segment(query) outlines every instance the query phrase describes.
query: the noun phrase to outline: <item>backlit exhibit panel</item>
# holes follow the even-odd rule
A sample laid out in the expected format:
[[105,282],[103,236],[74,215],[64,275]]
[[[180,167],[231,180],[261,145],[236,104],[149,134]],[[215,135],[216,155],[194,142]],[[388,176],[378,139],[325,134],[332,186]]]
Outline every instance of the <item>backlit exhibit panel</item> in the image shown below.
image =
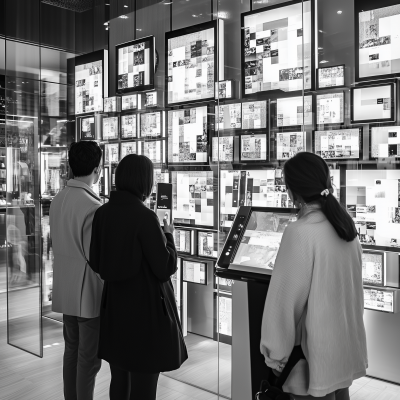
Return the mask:
[[137,137],[137,116],[135,115],[125,115],[121,116],[121,137],[122,139],[135,138]]
[[212,161],[215,162],[219,161],[224,162],[233,162],[234,140],[233,136],[228,136],[224,137],[212,137]]
[[277,99],[277,119],[276,123],[278,127],[292,126],[305,125],[312,125],[312,96],[304,96],[304,99],[302,96],[296,97]]
[[380,127],[371,127],[371,158],[385,158],[389,157],[398,158],[400,157],[400,127],[398,126],[387,127],[385,126]]
[[104,98],[104,112],[119,112],[121,111],[120,100],[121,102],[120,97],[113,96],[115,97],[110,97]]
[[75,114],[77,115],[86,113],[103,111],[103,63],[100,59],[99,61],[89,63],[81,65],[75,67]]
[[361,243],[378,246],[393,247],[396,252],[400,246],[400,208],[399,199],[400,177],[400,170],[346,170],[346,206],[356,225]]
[[183,281],[188,282],[207,285],[207,264],[203,263],[196,262],[183,260],[182,263],[182,267]]
[[137,143],[135,142],[122,142],[121,145],[121,160],[126,156],[132,154],[137,154]]
[[223,335],[232,336],[232,298],[225,296],[219,295],[218,297],[219,301],[219,305],[218,312],[219,310],[218,327],[218,332]]
[[394,104],[395,100],[393,97],[393,88],[394,84],[389,85],[372,86],[370,87],[352,88],[352,122],[364,122],[369,121],[373,122],[386,121],[394,121]]
[[158,140],[154,141],[148,141],[142,142],[142,150],[141,154],[144,155],[149,158],[152,162],[157,164],[164,163],[165,161],[164,153],[163,142],[162,140]]
[[217,106],[215,108],[215,128],[219,130],[238,129],[242,128],[242,110],[241,103],[234,104],[229,104]]
[[376,77],[400,73],[400,4],[359,13],[359,78],[372,77]]
[[344,92],[338,93],[333,93],[317,95],[317,124],[339,124],[344,123]]
[[248,102],[242,104],[242,129],[262,129],[267,127],[267,101],[257,101],[255,102]]
[[150,113],[146,113],[140,114],[140,136],[150,138],[157,138],[163,136],[163,125],[162,116],[161,112],[154,112]]
[[299,152],[305,151],[306,139],[306,132],[281,132],[277,134],[277,160],[286,160],[292,157]]
[[125,45],[117,46],[118,78],[118,91],[141,90],[154,88],[154,36],[148,37],[130,42]]
[[157,184],[158,183],[169,183],[169,174],[168,172],[164,172],[160,169],[155,167],[154,172],[154,176],[153,183],[154,183],[151,195],[150,196],[145,202],[146,206],[154,211],[156,211],[155,207],[156,207]]
[[131,110],[133,110],[137,108],[137,102],[138,98],[137,94],[132,95],[122,96],[122,111]]
[[174,205],[173,214],[174,222],[179,223],[196,226],[201,226],[214,227],[214,180],[212,171],[179,171],[177,172],[172,172],[173,194]]
[[375,289],[364,288],[364,308],[368,309],[394,313],[394,298],[393,291],[387,291]]
[[81,140],[95,140],[95,124],[94,117],[90,117],[88,118],[82,118],[81,121]]
[[205,232],[199,231],[198,234],[198,254],[199,256],[208,257],[217,257],[218,255],[218,234],[214,232]]
[[362,259],[362,270],[363,284],[373,286],[384,286],[384,252],[378,252],[363,250]]
[[105,164],[109,164],[118,163],[119,161],[119,145],[117,144],[105,144],[104,149],[105,156],[104,159]]
[[331,130],[327,131],[315,131],[315,153],[325,159],[358,159],[360,156],[360,137],[361,133],[359,127],[354,129]]
[[226,81],[221,81],[216,83],[216,90],[218,90],[218,98],[221,99],[229,99],[233,97],[233,92],[234,88],[233,87],[233,83],[230,79]]
[[103,129],[102,136],[103,140],[109,140],[118,139],[118,124],[119,120],[118,117],[111,117],[107,118],[103,118]]
[[151,91],[153,92],[148,92],[144,94],[145,96],[145,107],[157,107],[158,102],[157,97],[157,92],[155,91]]
[[252,134],[250,135],[241,135],[241,153],[240,158],[242,162],[251,161],[267,161],[267,134]]
[[168,84],[167,88],[168,92],[168,105],[179,103],[209,99],[215,98],[215,74],[218,60],[214,56],[216,52],[215,33],[215,27],[206,29],[201,29],[195,32],[167,39],[167,64]]
[[221,207],[220,211],[221,227],[231,227],[238,208],[242,206],[277,207],[291,208],[291,204],[283,178],[281,169],[269,169],[265,170],[222,170],[220,182],[220,199]]
[[340,87],[345,85],[344,76],[345,66],[343,65],[338,66],[328,67],[322,68],[318,68],[318,88],[320,89],[334,87]]
[[244,41],[243,56],[244,94],[249,95],[263,91],[280,90],[285,92],[302,90],[304,81],[304,89],[310,89],[312,85],[311,75],[312,63],[312,24],[311,1],[300,3],[249,14],[244,16],[244,25],[243,29]]
[[175,229],[174,234],[174,240],[177,252],[182,252],[190,254],[191,252],[191,232],[188,230]]
[[208,147],[207,124],[207,107],[205,106],[168,112],[168,128],[169,162],[184,163],[204,163],[208,162]]

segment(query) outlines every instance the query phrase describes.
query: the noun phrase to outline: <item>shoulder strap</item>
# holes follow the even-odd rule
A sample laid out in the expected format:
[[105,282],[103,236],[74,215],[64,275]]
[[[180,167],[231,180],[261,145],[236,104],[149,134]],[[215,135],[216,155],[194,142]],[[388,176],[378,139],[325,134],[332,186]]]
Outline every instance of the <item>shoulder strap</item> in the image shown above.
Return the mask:
[[294,347],[290,356],[281,374],[277,380],[276,384],[275,386],[280,389],[282,389],[283,384],[284,384],[288,377],[290,373],[295,366],[301,359],[305,359],[305,358],[301,345],[297,345],[299,346],[294,346]]

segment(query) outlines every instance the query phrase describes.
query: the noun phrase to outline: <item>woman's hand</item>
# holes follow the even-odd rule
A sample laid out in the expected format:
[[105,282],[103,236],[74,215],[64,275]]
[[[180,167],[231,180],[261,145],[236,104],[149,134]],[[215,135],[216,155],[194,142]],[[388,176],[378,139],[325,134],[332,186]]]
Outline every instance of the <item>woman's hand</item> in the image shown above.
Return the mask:
[[174,230],[174,226],[173,222],[170,224],[168,224],[168,220],[166,219],[163,220],[164,224],[164,232],[167,233],[173,234]]

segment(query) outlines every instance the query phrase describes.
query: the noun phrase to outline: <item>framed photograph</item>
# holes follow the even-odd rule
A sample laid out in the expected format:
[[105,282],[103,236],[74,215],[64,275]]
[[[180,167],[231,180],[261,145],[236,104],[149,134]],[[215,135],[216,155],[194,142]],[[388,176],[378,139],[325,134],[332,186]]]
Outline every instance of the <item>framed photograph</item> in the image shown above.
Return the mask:
[[158,95],[157,91],[150,91],[152,92],[148,92],[144,93],[145,101],[144,107],[149,108],[157,107],[158,105]]
[[116,46],[117,78],[117,93],[128,93],[136,91],[153,90],[155,86],[154,84],[155,64],[155,36],[147,36],[149,37],[142,38],[125,43]]
[[314,131],[314,153],[327,160],[353,159],[357,159],[361,158],[362,152],[362,127],[355,127],[350,129],[327,130],[323,131]]
[[344,111],[345,107],[344,96],[344,92],[334,92],[336,93],[317,94],[316,96],[317,112],[316,110],[317,121],[317,125],[322,125],[326,124],[330,125],[335,124],[344,124]]
[[121,107],[122,111],[133,110],[135,110],[139,108],[138,105],[138,94],[131,94],[133,95],[122,96],[121,101],[122,105]]
[[140,138],[160,138],[164,136],[164,112],[160,111],[145,113],[140,114]]
[[215,162],[234,162],[234,136],[221,136],[219,137],[212,137],[212,161]]
[[235,88],[235,81],[231,80],[226,80],[218,82],[215,83],[216,87],[217,98],[221,100],[230,99],[232,99],[236,97]]
[[385,252],[377,252],[373,251],[363,250],[362,259],[362,270],[363,284],[370,286],[384,286],[385,256]]
[[242,134],[240,142],[240,161],[243,162],[264,161],[268,161],[267,146],[267,134],[252,134],[246,135]]
[[178,252],[192,255],[193,253],[192,249],[193,249],[192,243],[194,235],[194,231],[190,230],[179,229],[175,229],[173,234],[174,238],[175,245]]
[[119,146],[118,142],[113,144],[105,144],[104,147],[104,163],[108,165],[113,164],[117,164],[119,161]]
[[207,263],[198,262],[186,260],[182,259],[182,265],[183,281],[193,283],[204,285],[208,285],[207,268]]
[[89,117],[87,118],[81,118],[81,135],[80,139],[83,140],[96,140],[95,127],[95,118],[93,117]]
[[108,118],[103,118],[102,125],[103,129],[102,130],[102,140],[111,140],[118,139],[119,135],[119,118],[117,117],[106,117]]
[[315,68],[314,45],[314,7],[312,1],[292,1],[290,5],[281,4],[244,13],[241,17],[242,33],[242,93],[245,98],[261,92],[276,91],[287,92],[314,89],[314,72]]
[[276,101],[276,116],[274,123],[276,127],[303,126],[301,125],[312,125],[313,121],[313,100],[312,95],[308,95],[303,97],[301,96],[296,97],[278,98]]
[[306,150],[306,132],[279,132],[276,134],[277,140],[276,144],[277,148],[276,156],[277,160],[286,160],[292,157],[298,153]]
[[224,31],[224,22],[221,18],[216,20],[165,33],[165,47],[166,51],[165,62],[165,69],[167,77],[165,99],[166,106],[197,102],[202,102],[216,99],[215,83],[224,79],[223,73],[224,69],[224,49],[223,45]]
[[400,126],[371,126],[370,131],[371,159],[381,158],[391,158],[395,159],[400,158]]
[[147,157],[155,164],[165,164],[165,148],[163,140],[147,140],[139,142],[140,148],[140,154],[141,154]]
[[242,103],[242,129],[245,130],[259,129],[263,129],[267,128],[267,101],[256,101],[250,102]]
[[396,105],[396,87],[395,83],[383,83],[369,86],[351,87],[351,119],[352,123],[357,123],[392,122],[396,121],[395,109]]
[[223,105],[215,106],[215,130],[221,131],[225,130],[240,129],[242,128],[242,103],[234,103],[232,104],[227,104]]
[[137,136],[137,115],[135,114],[130,114],[128,115],[122,115],[121,118],[121,139],[125,139],[136,138]]
[[218,254],[218,233],[214,232],[206,231],[197,231],[197,253],[199,257],[206,257],[217,258]]
[[317,89],[336,88],[345,87],[345,65],[343,64],[341,65],[325,67],[319,67],[317,70]]
[[121,155],[120,159],[122,160],[125,156],[132,154],[137,154],[137,142],[122,142],[121,145]]
[[120,112],[121,110],[121,97],[119,96],[113,96],[115,97],[110,97],[104,98],[104,111],[105,113],[110,112]]
[[208,163],[208,149],[209,145],[208,138],[208,118],[207,105],[201,107],[197,107],[168,111],[168,161],[171,163],[190,163],[194,164],[199,163],[203,164]]

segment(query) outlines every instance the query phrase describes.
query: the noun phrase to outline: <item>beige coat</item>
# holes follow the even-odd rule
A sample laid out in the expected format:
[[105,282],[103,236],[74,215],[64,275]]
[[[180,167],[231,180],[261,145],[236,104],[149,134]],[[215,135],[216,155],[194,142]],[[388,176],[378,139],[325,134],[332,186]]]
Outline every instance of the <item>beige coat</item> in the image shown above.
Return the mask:
[[67,182],[67,186],[53,199],[50,209],[50,228],[54,257],[52,310],[60,313],[87,318],[99,317],[103,282],[95,272],[89,266],[87,260],[89,256],[92,225],[94,214],[101,204],[100,199],[85,183],[72,179]]

